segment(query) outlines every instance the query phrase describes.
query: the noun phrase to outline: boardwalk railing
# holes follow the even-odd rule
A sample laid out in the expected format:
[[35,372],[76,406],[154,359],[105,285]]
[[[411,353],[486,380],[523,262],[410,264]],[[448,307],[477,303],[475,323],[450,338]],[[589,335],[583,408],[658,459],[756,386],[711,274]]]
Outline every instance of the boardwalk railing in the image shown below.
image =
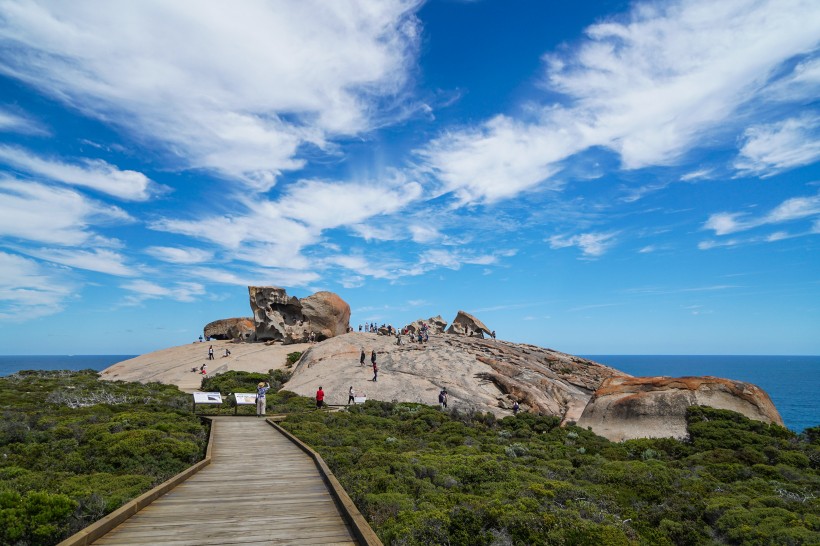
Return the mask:
[[267,422],[312,458],[323,477],[346,520],[347,520],[357,540],[364,546],[383,546],[383,544],[359,511],[350,497],[320,455],[296,437],[269,418]]
[[[350,544],[358,543],[367,546],[382,546],[381,542],[319,454],[275,423],[273,417],[265,420],[273,429],[257,419],[222,417],[212,419],[207,451],[203,460],[62,542],[57,546],[86,546],[98,541],[102,544],[225,544],[226,537],[244,539],[241,543]],[[207,498],[222,504],[220,508],[210,503],[202,510],[203,491]],[[262,476],[263,484],[277,484],[273,490],[261,487],[258,476]],[[264,455],[248,457],[245,448]],[[207,466],[207,472],[196,474]]]
[[204,459],[152,489],[136,498],[128,502],[116,510],[61,542],[57,546],[87,546],[105,535],[154,501],[210,464],[212,459],[212,450],[214,435],[213,422],[210,429],[208,443]]

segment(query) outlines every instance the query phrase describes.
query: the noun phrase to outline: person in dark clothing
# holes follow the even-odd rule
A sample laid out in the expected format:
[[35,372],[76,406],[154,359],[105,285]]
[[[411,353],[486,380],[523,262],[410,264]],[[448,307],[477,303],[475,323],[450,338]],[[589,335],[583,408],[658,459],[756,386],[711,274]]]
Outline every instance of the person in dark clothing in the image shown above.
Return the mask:
[[361,348],[360,361],[360,366],[364,366],[364,363],[366,356],[365,352],[363,347]]
[[347,404],[349,405],[352,402],[356,403],[355,402],[355,394],[352,386],[350,386],[349,391],[349,396]]
[[374,359],[373,366],[374,376],[372,380],[373,382],[377,382],[378,368],[377,364],[376,363]]
[[372,350],[370,360],[371,360],[371,364],[375,366],[376,364],[377,357],[376,356],[375,350]]

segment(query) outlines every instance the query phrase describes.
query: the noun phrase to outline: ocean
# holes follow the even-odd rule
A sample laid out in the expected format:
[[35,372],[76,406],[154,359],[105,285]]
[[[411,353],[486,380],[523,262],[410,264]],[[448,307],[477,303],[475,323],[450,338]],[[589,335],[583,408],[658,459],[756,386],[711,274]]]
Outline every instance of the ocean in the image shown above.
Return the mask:
[[100,371],[118,362],[132,358],[138,355],[9,355],[0,355],[0,377],[12,374],[21,370],[75,370],[91,369]]
[[[768,393],[781,415],[787,427],[797,432],[820,424],[820,356],[723,356],[701,355],[583,355],[584,357],[613,367],[635,376],[689,376],[708,375],[750,382],[762,388]],[[56,370],[63,369],[76,370],[87,369],[102,370],[115,363],[132,358],[137,355],[76,355],[50,356],[0,356],[0,376],[8,375],[20,370]]]
[[675,377],[708,375],[748,382],[756,385],[768,393],[788,428],[799,433],[806,428],[820,425],[820,356],[759,356],[671,355],[584,355],[584,357],[615,368],[635,376],[670,376]]

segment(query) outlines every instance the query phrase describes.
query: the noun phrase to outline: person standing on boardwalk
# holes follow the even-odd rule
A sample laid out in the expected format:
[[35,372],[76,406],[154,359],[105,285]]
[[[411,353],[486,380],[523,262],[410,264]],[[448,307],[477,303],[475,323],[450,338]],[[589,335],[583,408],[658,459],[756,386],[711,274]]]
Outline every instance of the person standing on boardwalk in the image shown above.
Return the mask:
[[266,393],[270,388],[270,384],[267,382],[259,382],[257,387],[256,406],[256,413],[257,417],[261,417],[265,415],[266,407]]
[[349,405],[352,402],[356,403],[355,402],[355,394],[352,386],[350,386],[349,391],[349,396],[347,404]]
[[318,409],[322,408],[324,404],[323,400],[325,395],[324,391],[322,390],[322,386],[319,386],[319,387],[316,393],[316,404]]
[[362,346],[360,356],[360,366],[364,366],[364,363],[366,356],[364,348]]
[[208,351],[208,360],[214,360],[214,352],[213,347],[214,346],[210,345]]

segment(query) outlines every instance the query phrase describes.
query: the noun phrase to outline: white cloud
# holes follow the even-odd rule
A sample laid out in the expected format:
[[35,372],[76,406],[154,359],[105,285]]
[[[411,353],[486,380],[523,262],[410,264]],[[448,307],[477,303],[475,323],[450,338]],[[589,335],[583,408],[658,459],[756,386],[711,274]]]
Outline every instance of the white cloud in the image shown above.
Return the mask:
[[137,271],[125,264],[125,257],[118,252],[106,249],[95,249],[90,251],[77,249],[40,248],[42,249],[26,249],[25,253],[42,260],[68,266],[74,268],[105,273],[111,275],[128,277],[138,275]]
[[377,216],[392,214],[421,196],[421,186],[396,173],[395,178],[370,182],[347,182],[303,180],[292,185],[277,200],[266,200],[256,196],[252,198],[239,197],[236,202],[243,209],[234,215],[191,220],[165,218],[152,223],[151,229],[182,234],[210,242],[231,250],[232,258],[249,262],[265,267],[291,269],[310,269],[311,263],[302,254],[306,247],[319,243],[325,230],[362,224]]
[[12,132],[28,134],[47,134],[46,130],[42,128],[40,124],[33,120],[25,116],[0,108],[0,132]]
[[772,176],[784,170],[810,164],[820,159],[820,116],[804,114],[804,115],[773,124],[752,127],[746,130],[744,143],[734,165],[742,176],[755,175],[763,177]]
[[80,245],[92,240],[99,239],[90,229],[93,225],[128,222],[132,219],[126,212],[119,208],[91,200],[70,189],[58,188],[34,182],[25,182],[8,179],[0,179],[0,236],[21,239],[49,244],[72,245]]
[[[561,127],[560,122],[551,127],[541,127],[519,122],[504,116],[497,116],[478,128],[445,134],[417,152],[437,179],[442,182],[441,193],[453,192],[457,200],[464,204],[479,203],[491,203],[514,196],[543,183],[558,171],[557,163],[584,148],[582,135],[572,127]],[[553,182],[550,187],[557,188],[561,183]]]
[[153,145],[158,145],[186,161],[185,167],[210,169],[239,180],[260,191],[272,187],[280,171],[300,168],[299,149],[306,144],[325,146],[327,137],[360,133],[381,122],[392,104],[405,104],[401,97],[417,48],[419,32],[414,13],[421,3],[416,0],[350,0],[330,3],[319,0],[248,1],[228,6],[220,2],[146,0],[123,5],[79,0],[68,3],[6,0],[0,22],[0,70],[62,100],[88,114],[103,118]]
[[704,225],[704,229],[713,230],[716,235],[725,235],[748,230],[766,225],[777,224],[804,219],[820,214],[820,195],[813,196],[789,198],[768,212],[756,218],[751,217],[747,214],[723,212],[712,214]]
[[145,252],[155,258],[165,262],[177,264],[195,264],[205,262],[213,259],[213,253],[209,251],[195,248],[153,246],[146,249]]
[[65,303],[75,292],[77,286],[65,275],[65,271],[54,268],[50,268],[30,259],[0,251],[0,320],[11,320],[15,321],[28,320],[58,313],[62,310]]
[[41,158],[22,149],[8,146],[0,146],[0,160],[31,174],[43,176],[53,181],[92,189],[124,200],[137,201],[147,201],[152,194],[165,192],[168,188],[157,184],[141,173],[129,170],[122,171],[102,160],[82,159],[80,165],[75,165],[56,160]]
[[710,131],[724,131],[737,122],[734,113],[741,107],[758,104],[762,93],[788,61],[817,48],[820,31],[820,5],[810,0],[727,0],[717,3],[709,0],[635,4],[627,18],[610,20],[588,27],[584,41],[545,58],[547,67],[544,85],[548,91],[562,93],[565,104],[527,108],[528,120],[516,120],[500,115],[478,126],[445,134],[418,152],[447,192],[452,192],[461,203],[487,202],[510,197],[535,186],[552,176],[569,156],[598,145],[618,152],[624,168],[635,169],[652,165],[673,165],[690,149],[700,144]]
[[122,288],[134,293],[129,299],[129,303],[133,304],[137,304],[149,299],[171,299],[182,302],[193,302],[202,297],[205,293],[205,287],[201,284],[193,282],[177,282],[168,287],[157,284],[146,280],[139,279],[122,285]]
[[248,286],[295,286],[304,287],[320,279],[319,275],[313,272],[295,269],[256,268],[240,274],[224,269],[205,267],[194,267],[186,269],[186,273],[209,282],[247,287]]
[[608,233],[586,233],[574,235],[557,235],[549,237],[550,248],[557,249],[571,247],[575,246],[582,250],[583,256],[596,257],[603,255],[614,243],[614,237],[618,234],[612,232]]

